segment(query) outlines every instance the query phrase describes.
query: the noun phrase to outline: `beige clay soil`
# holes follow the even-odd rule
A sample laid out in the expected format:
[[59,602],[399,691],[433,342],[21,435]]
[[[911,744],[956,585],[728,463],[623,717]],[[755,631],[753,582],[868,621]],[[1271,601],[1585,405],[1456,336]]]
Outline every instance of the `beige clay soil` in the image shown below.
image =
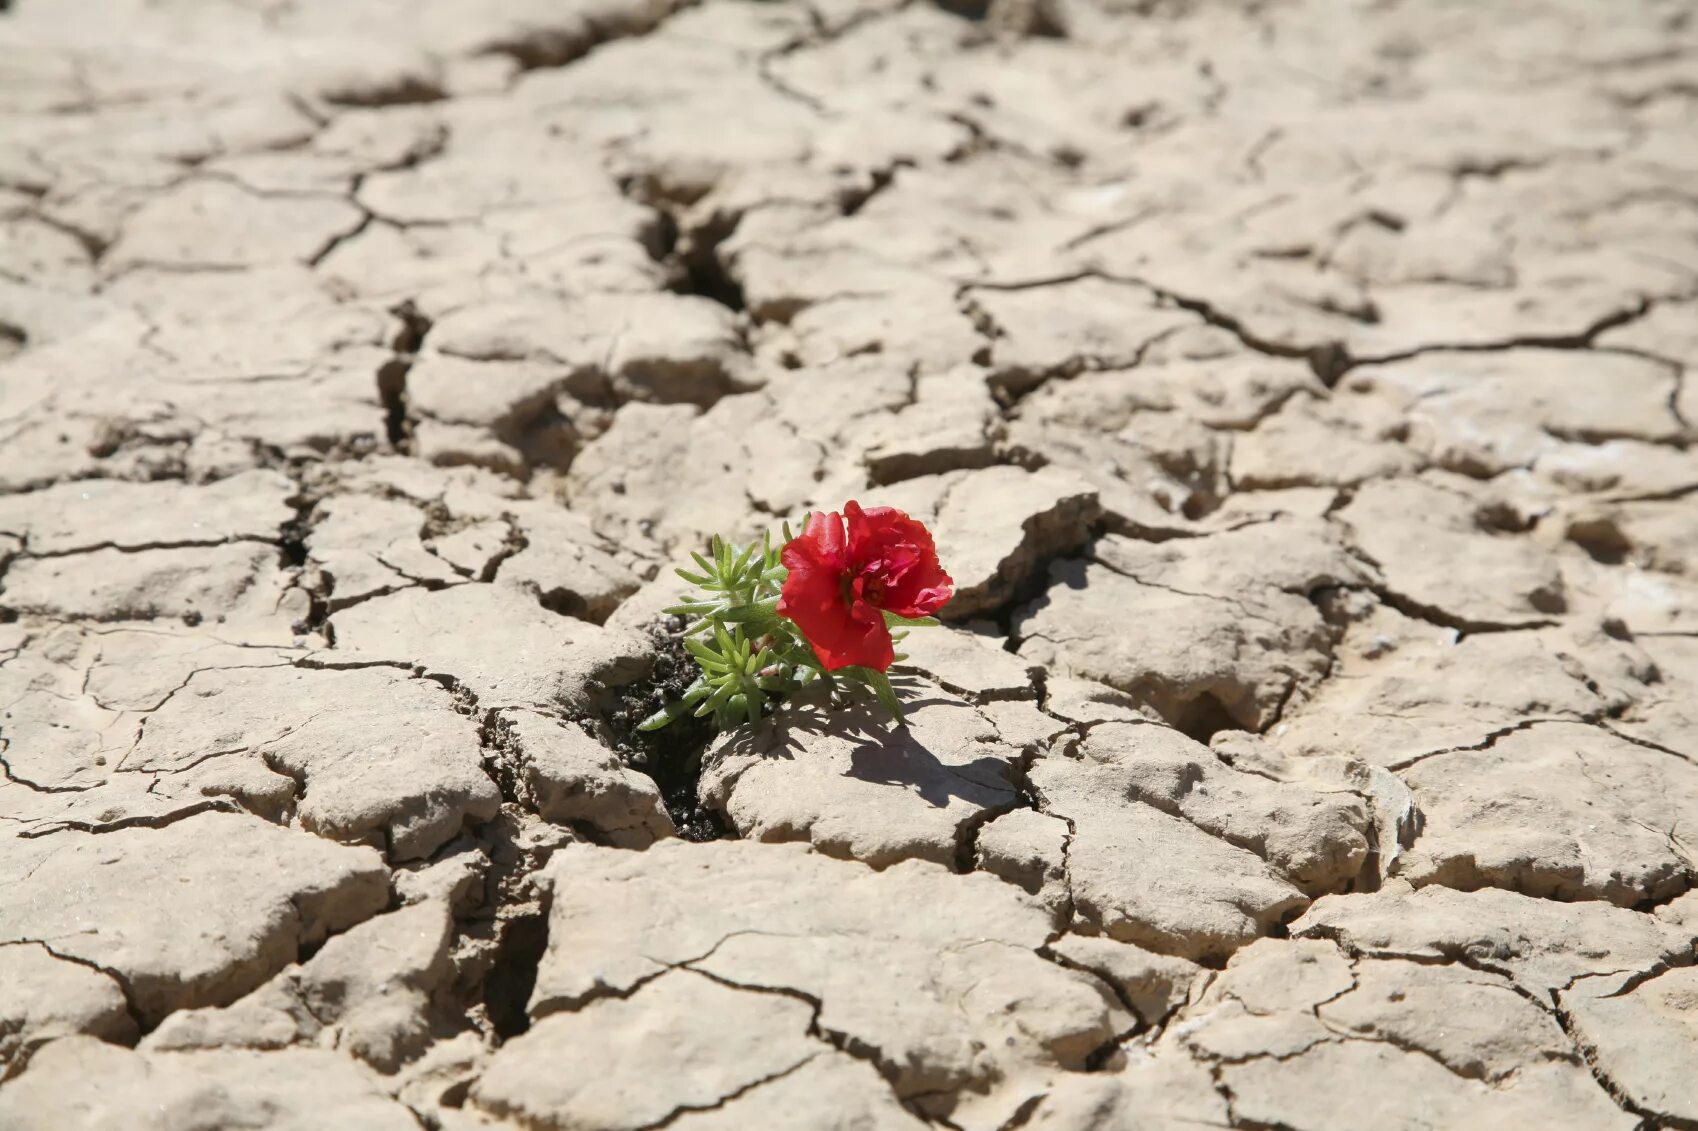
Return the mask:
[[[1182,1131],[1693,1131],[1698,1108],[1698,8],[1688,0],[1059,0],[1041,4],[860,0],[14,0],[0,20],[0,1117],[7,1131],[360,1128],[364,1131]],[[900,680],[912,725],[795,702],[758,732],[636,741],[629,729],[681,676],[657,615],[678,590],[667,567],[713,532],[741,537],[847,498],[898,505],[929,522],[960,589],[944,628],[917,632]]]

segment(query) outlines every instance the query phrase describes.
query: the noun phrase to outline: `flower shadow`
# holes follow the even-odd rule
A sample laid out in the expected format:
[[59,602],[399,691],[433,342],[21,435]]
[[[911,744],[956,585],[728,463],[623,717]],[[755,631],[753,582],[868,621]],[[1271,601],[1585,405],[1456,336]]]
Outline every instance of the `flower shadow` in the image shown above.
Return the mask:
[[[945,763],[921,741],[910,726],[898,725],[872,696],[835,703],[825,694],[808,694],[792,699],[758,728],[741,731],[721,748],[721,756],[792,760],[805,753],[810,739],[833,738],[853,743],[842,777],[912,792],[934,808],[947,808],[956,797],[974,806],[1003,805],[1014,796],[1011,765],[1003,759],[985,755],[964,763]],[[910,676],[892,676],[892,685],[910,715],[930,707],[972,710],[957,700],[937,696],[935,686]]]

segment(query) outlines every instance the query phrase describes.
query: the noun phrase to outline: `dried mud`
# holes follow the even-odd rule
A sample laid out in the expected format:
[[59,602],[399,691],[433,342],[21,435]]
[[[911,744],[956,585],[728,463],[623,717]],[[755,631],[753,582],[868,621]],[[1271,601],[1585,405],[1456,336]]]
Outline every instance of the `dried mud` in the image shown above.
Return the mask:
[[[351,1127],[388,1131],[1276,1128],[1697,1129],[1698,832],[1698,10],[1683,0],[1631,4],[818,0],[243,3],[0,2],[0,1074],[0,1127]],[[668,567],[715,532],[742,539],[849,497],[900,506],[928,523],[959,588],[945,626],[910,636],[904,729],[869,709],[793,701],[757,730],[633,729],[690,678],[664,611],[680,589]]]

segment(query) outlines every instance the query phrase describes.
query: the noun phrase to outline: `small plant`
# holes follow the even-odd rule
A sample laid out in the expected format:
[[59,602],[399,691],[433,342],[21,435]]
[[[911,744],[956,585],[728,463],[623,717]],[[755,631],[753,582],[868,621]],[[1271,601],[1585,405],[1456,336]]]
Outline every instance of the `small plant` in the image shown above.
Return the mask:
[[900,725],[905,717],[885,672],[899,656],[894,649],[909,627],[938,624],[933,615],[953,596],[953,581],[939,563],[931,535],[924,525],[893,507],[865,508],[850,500],[842,512],[810,513],[797,536],[785,523],[782,544],[775,548],[770,535],[741,549],[715,536],[708,555],[692,554],[697,570],[676,570],[700,592],[666,612],[690,618],[683,641],[702,673],[683,695],[641,723],[639,730],[655,731],[687,713],[711,718],[718,729],[757,723],[772,701],[821,680],[836,693],[839,678],[869,688]]

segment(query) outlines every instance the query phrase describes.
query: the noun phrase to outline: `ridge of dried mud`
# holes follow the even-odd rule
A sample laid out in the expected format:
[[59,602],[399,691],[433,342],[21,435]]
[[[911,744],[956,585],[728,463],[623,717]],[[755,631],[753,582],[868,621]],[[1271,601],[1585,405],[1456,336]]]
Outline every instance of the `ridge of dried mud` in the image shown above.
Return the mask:
[[[1698,14],[1678,0],[1613,11],[1551,0],[1474,4],[1069,0],[601,0],[589,5],[82,3],[0,5],[0,1124],[8,1128],[338,1125],[435,1131],[1223,1127],[1318,1131],[1498,1127],[1692,1131],[1698,1042],[1698,462]],[[714,532],[740,539],[853,496],[899,506],[927,522],[959,587],[945,628],[913,633],[897,681],[910,725],[800,697],[753,731],[634,730],[689,681],[669,565]]]

